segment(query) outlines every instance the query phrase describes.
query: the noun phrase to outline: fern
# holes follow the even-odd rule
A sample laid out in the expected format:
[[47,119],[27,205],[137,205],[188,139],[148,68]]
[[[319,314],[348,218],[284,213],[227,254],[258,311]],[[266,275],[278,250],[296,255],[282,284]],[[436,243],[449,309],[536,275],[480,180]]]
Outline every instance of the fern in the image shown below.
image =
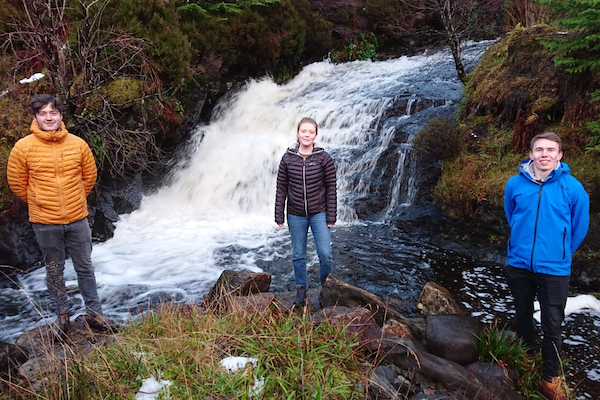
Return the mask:
[[545,4],[561,18],[558,22],[559,26],[569,32],[556,34],[553,38],[538,38],[554,56],[555,65],[565,67],[566,71],[572,73],[581,73],[587,71],[600,72],[600,1],[596,0],[539,0],[540,3]]

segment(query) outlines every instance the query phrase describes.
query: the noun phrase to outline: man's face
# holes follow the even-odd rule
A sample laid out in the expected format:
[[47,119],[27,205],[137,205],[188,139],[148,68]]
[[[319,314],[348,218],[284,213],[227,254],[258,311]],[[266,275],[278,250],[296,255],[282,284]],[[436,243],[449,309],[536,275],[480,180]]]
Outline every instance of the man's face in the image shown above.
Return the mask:
[[562,151],[560,151],[558,143],[550,140],[541,138],[535,141],[532,149],[529,154],[530,159],[533,160],[533,165],[536,176],[546,177],[551,171],[555,169],[557,164],[561,159],[563,155]]
[[37,122],[41,130],[46,131],[52,131],[59,130],[61,126],[62,118],[62,114],[50,103],[48,103],[38,111],[34,118]]

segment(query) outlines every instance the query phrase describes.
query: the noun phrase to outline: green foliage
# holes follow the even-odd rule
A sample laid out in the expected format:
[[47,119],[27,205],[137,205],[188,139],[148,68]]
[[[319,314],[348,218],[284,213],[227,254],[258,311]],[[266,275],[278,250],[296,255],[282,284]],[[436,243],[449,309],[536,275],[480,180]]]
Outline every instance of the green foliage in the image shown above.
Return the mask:
[[116,0],[110,3],[110,9],[104,14],[109,18],[104,23],[112,27],[120,27],[140,38],[148,40],[151,45],[150,55],[155,62],[163,67],[169,79],[177,84],[183,79],[190,75],[189,65],[192,58],[192,49],[188,40],[180,28],[179,17],[174,2],[166,2],[162,0],[140,0],[133,2],[126,0]]
[[209,19],[212,17],[209,11],[199,5],[194,3],[190,3],[177,7],[177,12],[185,18],[190,19],[197,19],[195,18],[204,19]]
[[555,65],[565,67],[567,72],[578,73],[586,71],[600,72],[600,3],[596,0],[538,0],[547,6],[559,16],[558,25],[568,30],[568,33],[559,33],[552,36],[539,39],[554,56]]
[[308,0],[272,0],[270,1],[251,1],[211,3],[203,2],[196,6],[187,5],[178,8],[181,19],[181,29],[189,39],[200,65],[198,74],[202,81],[218,80],[221,74],[226,74],[231,77],[263,74],[268,71],[275,76],[297,70],[303,55],[325,54],[331,41],[331,25],[326,23],[322,17],[312,11]]
[[[588,122],[587,125],[588,129],[590,129],[593,134],[588,140],[585,148],[587,152],[594,153],[600,153],[600,115],[597,120]],[[592,103],[600,103],[600,89],[590,93]]]
[[84,134],[85,139],[88,143],[96,161],[100,165],[104,164],[105,159],[108,155],[108,150],[106,147],[105,141],[100,133],[93,131],[86,131]]
[[118,104],[124,107],[130,106],[132,102],[138,101],[144,92],[144,81],[127,77],[123,77],[118,79],[117,79],[110,82],[102,88],[103,95],[106,100],[107,101],[114,104]]
[[373,32],[367,32],[365,33],[361,33],[357,41],[347,44],[343,50],[335,53],[332,57],[334,62],[347,62],[357,60],[377,60],[377,50],[378,42]]
[[493,131],[473,140],[462,154],[455,158],[444,161],[443,168],[443,173],[434,191],[435,198],[449,215],[455,218],[473,217],[478,209],[484,207],[502,207],[503,203],[504,186],[508,178],[516,173],[518,163],[523,156],[512,154],[510,145],[511,137],[504,131]]

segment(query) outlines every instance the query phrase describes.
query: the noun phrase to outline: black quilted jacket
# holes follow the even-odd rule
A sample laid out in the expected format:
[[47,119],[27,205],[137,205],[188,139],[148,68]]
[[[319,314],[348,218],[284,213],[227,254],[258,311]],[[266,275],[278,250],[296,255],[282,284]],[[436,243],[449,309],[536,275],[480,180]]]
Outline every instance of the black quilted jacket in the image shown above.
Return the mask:
[[337,209],[336,176],[336,170],[331,156],[322,148],[314,147],[312,154],[304,159],[298,153],[297,146],[290,147],[283,156],[278,170],[275,206],[275,223],[284,224],[284,210],[287,199],[287,214],[303,216],[326,212],[327,223],[332,224],[336,223]]

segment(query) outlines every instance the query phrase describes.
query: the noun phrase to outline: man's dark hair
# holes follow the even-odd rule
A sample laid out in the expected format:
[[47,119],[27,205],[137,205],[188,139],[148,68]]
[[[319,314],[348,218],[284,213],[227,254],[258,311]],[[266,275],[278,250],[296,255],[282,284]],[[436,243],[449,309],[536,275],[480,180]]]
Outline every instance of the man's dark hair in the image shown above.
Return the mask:
[[34,95],[30,102],[31,112],[32,110],[33,116],[37,114],[39,110],[48,104],[50,104],[58,111],[62,114],[64,113],[64,107],[61,101],[55,97],[51,95],[45,94],[38,94]]
[[539,139],[545,139],[556,142],[557,143],[559,147],[559,151],[562,151],[562,141],[561,139],[556,133],[552,132],[543,132],[533,137],[530,143],[530,149],[532,152],[534,145],[534,143]]

